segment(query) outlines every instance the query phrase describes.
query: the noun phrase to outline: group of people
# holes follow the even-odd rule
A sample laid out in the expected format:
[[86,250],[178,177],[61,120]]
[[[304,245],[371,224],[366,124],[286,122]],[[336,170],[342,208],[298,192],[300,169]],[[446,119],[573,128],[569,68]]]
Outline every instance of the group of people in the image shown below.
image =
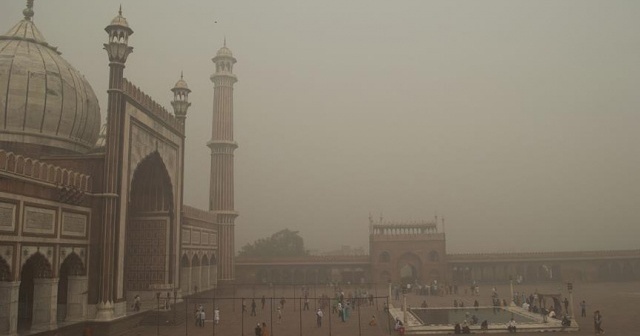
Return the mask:
[[[203,305],[199,305],[196,309],[195,316],[195,325],[198,327],[204,327],[206,319],[206,314]],[[220,318],[220,311],[218,307],[214,307],[214,318],[213,320],[214,324],[219,324]]]
[[254,330],[255,334],[255,336],[270,336],[270,332],[266,323],[267,322],[263,322],[261,323],[257,323],[257,325]]

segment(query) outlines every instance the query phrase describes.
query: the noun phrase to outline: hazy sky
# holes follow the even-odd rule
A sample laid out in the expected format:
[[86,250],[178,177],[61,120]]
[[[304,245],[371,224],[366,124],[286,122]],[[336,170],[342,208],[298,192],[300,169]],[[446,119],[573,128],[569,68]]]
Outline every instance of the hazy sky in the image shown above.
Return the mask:
[[[182,69],[192,91],[192,106],[187,117],[186,204],[207,208],[210,155],[205,143],[210,139],[213,89],[209,76],[215,70],[211,60],[226,35],[227,44],[237,58],[235,96],[236,179],[237,247],[286,227],[300,231],[310,249],[330,250],[345,245],[368,247],[368,214],[388,220],[432,219],[436,215],[445,216],[448,252],[485,252],[620,249],[639,249],[640,217],[640,1],[512,1],[312,1],[292,0],[246,1],[35,0],[35,22],[50,44],[58,46],[64,57],[87,77],[97,94],[105,117],[108,61],[102,46],[107,37],[104,30],[122,2],[125,17],[135,32],[129,42],[134,48],[124,75],[170,109],[171,89]],[[3,33],[21,19],[24,0],[0,0],[0,20]]]

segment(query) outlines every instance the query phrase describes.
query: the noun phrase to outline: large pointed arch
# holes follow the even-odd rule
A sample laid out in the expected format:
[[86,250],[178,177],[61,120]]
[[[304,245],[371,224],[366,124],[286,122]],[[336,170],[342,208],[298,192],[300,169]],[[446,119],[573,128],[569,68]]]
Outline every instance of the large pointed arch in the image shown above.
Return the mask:
[[175,270],[174,259],[176,248],[174,243],[175,228],[173,187],[166,167],[158,152],[152,152],[139,163],[134,172],[129,192],[125,242],[126,246],[125,261],[125,287],[127,291],[142,291],[153,290],[154,285],[172,284]]

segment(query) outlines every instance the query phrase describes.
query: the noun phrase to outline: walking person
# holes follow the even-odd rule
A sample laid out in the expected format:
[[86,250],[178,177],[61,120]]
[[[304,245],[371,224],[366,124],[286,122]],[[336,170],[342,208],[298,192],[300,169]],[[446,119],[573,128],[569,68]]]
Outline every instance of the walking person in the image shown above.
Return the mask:
[[586,317],[586,301],[584,300],[580,303],[581,313],[581,317]]
[[309,301],[308,297],[305,297],[303,309],[305,311],[310,310],[309,305]]
[[254,330],[254,332],[255,336],[262,336],[262,331],[261,324],[259,323],[257,323],[257,325]]
[[595,333],[598,334],[604,334],[605,332],[602,328],[602,316],[598,309],[597,311],[594,312],[594,323]]
[[257,307],[255,300],[256,299],[252,299],[251,307],[251,311],[250,316],[256,316],[256,305]]
[[277,323],[280,324],[282,320],[282,310],[280,306],[278,306],[277,309]]
[[322,325],[322,319],[324,314],[323,313],[321,309],[322,308],[318,308],[316,314],[317,327],[320,328]]

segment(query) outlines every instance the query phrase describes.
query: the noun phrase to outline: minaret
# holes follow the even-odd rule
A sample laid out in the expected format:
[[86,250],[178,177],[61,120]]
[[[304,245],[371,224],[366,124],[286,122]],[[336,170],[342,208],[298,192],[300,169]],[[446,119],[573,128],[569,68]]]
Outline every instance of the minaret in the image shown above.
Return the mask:
[[227,48],[225,39],[224,46],[218,50],[217,55],[211,60],[215,63],[216,71],[210,78],[214,85],[213,121],[212,126],[212,138],[207,144],[211,151],[210,197],[209,204],[209,210],[216,213],[219,226],[218,237],[219,256],[218,261],[218,278],[222,281],[230,281],[234,279],[234,222],[238,214],[234,209],[234,151],[238,147],[233,138],[233,85],[238,81],[233,72],[233,66],[236,62],[231,50]]
[[121,187],[122,174],[120,170],[123,146],[123,138],[125,111],[125,101],[122,93],[124,68],[128,56],[134,49],[128,45],[128,37],[134,33],[129,26],[120,9],[118,14],[105,29],[109,36],[108,43],[104,44],[104,48],[107,52],[109,60],[109,78],[107,116],[107,130],[104,165],[104,200],[102,228],[102,234],[103,244],[101,253],[102,259],[101,271],[99,277],[98,309],[96,315],[96,320],[112,320],[115,316],[115,304],[122,301],[124,293],[117,291],[117,279],[123,276],[123,269],[119,265],[124,256],[120,255],[119,240],[117,236],[120,216],[119,197],[122,193]]

